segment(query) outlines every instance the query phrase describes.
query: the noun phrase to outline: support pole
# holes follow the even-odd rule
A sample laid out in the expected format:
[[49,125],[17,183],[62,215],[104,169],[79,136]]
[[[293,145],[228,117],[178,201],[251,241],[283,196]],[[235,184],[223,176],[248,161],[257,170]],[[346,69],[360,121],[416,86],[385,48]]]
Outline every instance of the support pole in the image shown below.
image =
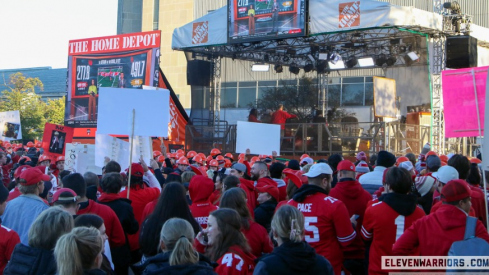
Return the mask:
[[132,168],[133,149],[134,134],[135,122],[135,109],[133,109],[132,112],[132,126],[130,140],[130,149],[129,172],[128,178],[127,193],[127,199],[129,199],[130,193],[130,187]]
[[[489,138],[484,138],[482,144],[483,142],[482,151],[482,166],[483,174],[482,172],[483,180],[483,184],[485,203],[485,208],[487,212],[488,207],[487,178],[486,173],[489,173]],[[487,108],[489,101],[489,71],[488,69],[486,82],[485,101],[485,116],[484,129],[489,131],[489,119],[489,108]],[[489,231],[489,218],[487,221],[486,227]]]

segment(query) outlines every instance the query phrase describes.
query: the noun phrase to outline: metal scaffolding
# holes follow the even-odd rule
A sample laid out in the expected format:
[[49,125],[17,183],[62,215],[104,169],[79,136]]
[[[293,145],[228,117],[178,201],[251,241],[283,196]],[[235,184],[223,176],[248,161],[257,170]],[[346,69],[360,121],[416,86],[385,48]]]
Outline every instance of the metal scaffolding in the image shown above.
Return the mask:
[[433,51],[432,56],[433,56],[430,69],[431,73],[432,97],[431,101],[432,103],[432,127],[431,136],[432,150],[442,153],[442,148],[445,148],[444,143],[444,124],[443,113],[442,84],[441,73],[445,68],[446,61],[445,46],[446,37],[442,32],[437,34],[433,35]]

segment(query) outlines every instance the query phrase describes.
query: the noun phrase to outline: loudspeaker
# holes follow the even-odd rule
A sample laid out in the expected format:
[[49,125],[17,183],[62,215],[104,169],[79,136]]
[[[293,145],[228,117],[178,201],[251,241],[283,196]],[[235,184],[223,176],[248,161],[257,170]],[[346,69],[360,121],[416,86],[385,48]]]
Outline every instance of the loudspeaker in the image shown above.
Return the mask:
[[208,61],[198,60],[192,60],[187,63],[187,85],[200,86],[209,86],[211,81],[211,75],[213,71],[213,63]]
[[455,36],[451,37],[447,37],[446,48],[447,53],[446,58],[446,67],[455,69],[456,68],[460,68],[477,67],[477,39],[470,36]]

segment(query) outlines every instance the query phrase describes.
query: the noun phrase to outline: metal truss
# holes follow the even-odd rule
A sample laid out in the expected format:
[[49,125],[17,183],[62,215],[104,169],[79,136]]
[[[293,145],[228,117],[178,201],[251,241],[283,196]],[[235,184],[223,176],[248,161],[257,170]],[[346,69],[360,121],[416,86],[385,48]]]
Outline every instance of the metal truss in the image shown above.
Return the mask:
[[431,136],[432,150],[436,151],[440,153],[444,153],[445,144],[444,133],[443,101],[442,94],[442,86],[441,73],[445,68],[446,61],[445,46],[446,37],[441,33],[433,36],[433,49],[431,67],[432,100],[431,98],[432,106],[432,127]]
[[213,83],[213,98],[214,98],[212,106],[213,110],[211,114],[210,118],[213,119],[214,125],[219,124],[220,122],[220,112],[221,90],[221,57],[217,57],[213,59],[213,63],[214,63],[212,75]]

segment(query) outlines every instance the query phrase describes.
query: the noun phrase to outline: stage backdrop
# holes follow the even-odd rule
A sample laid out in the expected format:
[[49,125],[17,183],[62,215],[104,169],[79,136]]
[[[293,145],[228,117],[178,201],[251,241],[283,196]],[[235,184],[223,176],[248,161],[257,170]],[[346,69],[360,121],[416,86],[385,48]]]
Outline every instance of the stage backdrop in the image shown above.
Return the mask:
[[69,48],[67,90],[65,114],[65,126],[75,127],[75,137],[95,137],[95,132],[97,121],[99,88],[104,87],[141,89],[143,85],[152,86],[158,86],[159,72],[159,65],[161,31],[152,31],[112,36],[73,40],[69,41]]

